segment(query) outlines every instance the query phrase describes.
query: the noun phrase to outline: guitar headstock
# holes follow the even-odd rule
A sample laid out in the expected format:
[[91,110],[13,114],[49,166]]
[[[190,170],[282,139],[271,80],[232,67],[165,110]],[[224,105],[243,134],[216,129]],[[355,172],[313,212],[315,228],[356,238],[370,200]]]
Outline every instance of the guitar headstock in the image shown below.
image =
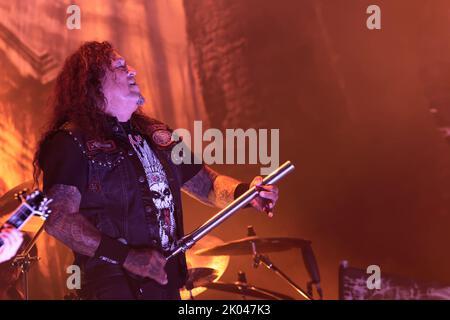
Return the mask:
[[27,194],[27,190],[23,190],[15,195],[15,196],[21,203],[7,221],[7,224],[16,228],[20,230],[23,226],[33,215],[41,217],[44,221],[48,217],[51,211],[49,210],[48,206],[52,201],[52,199],[48,199],[41,191],[35,190],[29,194]]
[[33,214],[39,216],[44,219],[47,218],[51,211],[48,206],[52,201],[52,199],[48,199],[42,192],[37,189],[30,193],[31,194],[26,194],[27,190],[25,189],[18,193],[17,197],[23,204],[27,204],[33,212]]
[[29,190],[28,188],[25,188],[20,191],[14,194],[14,198],[20,202],[20,203],[24,203],[22,202],[26,201],[26,197]]

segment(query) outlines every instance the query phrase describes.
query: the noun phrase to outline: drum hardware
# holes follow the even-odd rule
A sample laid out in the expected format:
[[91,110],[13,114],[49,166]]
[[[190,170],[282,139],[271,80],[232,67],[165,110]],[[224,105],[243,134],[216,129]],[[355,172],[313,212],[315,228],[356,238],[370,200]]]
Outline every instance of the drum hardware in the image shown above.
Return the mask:
[[241,239],[232,241],[211,247],[195,251],[195,255],[202,256],[225,256],[248,255],[253,254],[252,243],[253,243],[257,246],[260,253],[272,253],[286,251],[292,249],[302,248],[310,244],[310,241],[298,238],[280,237],[266,237],[251,236]]
[[[184,288],[180,290],[180,295],[183,300],[194,299],[194,298],[207,290],[205,287],[199,286],[200,282],[194,280],[193,286],[194,288],[189,290],[185,287],[190,287],[190,281],[191,277],[190,274],[195,273],[196,275],[203,274],[205,275],[206,269],[212,270],[214,270],[215,278],[209,280],[214,281],[219,280],[227,269],[229,263],[230,257],[226,255],[216,256],[200,256],[193,253],[197,250],[219,245],[225,243],[217,237],[210,235],[208,235],[197,242],[195,246],[186,252],[186,259],[188,271],[188,279]],[[204,271],[199,272],[201,269],[205,269]],[[189,271],[191,270],[199,270],[197,271]]]
[[[296,291],[303,297],[308,300],[313,300],[312,293],[312,284],[316,284],[320,297],[322,297],[322,293],[319,284],[320,278],[316,262],[310,245],[310,241],[297,238],[263,238],[256,236],[253,226],[249,226],[247,233],[248,237],[219,245],[215,247],[205,249],[196,251],[195,254],[200,255],[253,255],[253,267],[256,268],[262,264],[285,281]],[[302,249],[303,256],[307,270],[311,277],[312,281],[308,282],[308,291],[304,290],[291,279],[270,260],[268,256],[262,253],[278,252],[298,248]]]
[[212,282],[217,279],[218,279],[219,271],[211,268],[193,268],[188,270],[188,279],[186,282],[185,287],[189,292],[190,300],[194,300],[194,295],[192,290],[197,287],[202,287],[207,284]]
[[[248,285],[248,283],[245,272],[244,272],[240,270],[239,272],[238,270],[238,278],[237,282],[242,284],[244,285]],[[242,295],[242,299],[245,300],[246,300],[246,296]]]
[[247,283],[246,277],[244,272],[240,271],[238,274],[238,280],[234,283],[219,282],[219,281],[210,283],[203,286],[209,289],[216,290],[224,292],[233,293],[241,295],[244,300],[250,297],[269,300],[294,300],[292,297],[276,292],[251,285]]
[[31,264],[40,260],[40,257],[36,256],[31,256],[30,253],[44,229],[43,224],[38,231],[27,245],[23,251],[15,257],[12,263],[15,266],[20,268],[23,276],[23,287],[25,298],[25,300],[29,300],[29,288],[28,273],[30,269]]
[[[301,295],[307,300],[314,300],[312,296],[306,292],[290,278],[271,261],[267,255],[264,255],[258,251],[258,247],[256,241],[251,241],[252,250],[253,256],[253,267],[256,268],[261,264],[262,264],[281,278],[285,281]],[[248,230],[248,236],[256,236],[256,234],[253,227],[249,225]]]

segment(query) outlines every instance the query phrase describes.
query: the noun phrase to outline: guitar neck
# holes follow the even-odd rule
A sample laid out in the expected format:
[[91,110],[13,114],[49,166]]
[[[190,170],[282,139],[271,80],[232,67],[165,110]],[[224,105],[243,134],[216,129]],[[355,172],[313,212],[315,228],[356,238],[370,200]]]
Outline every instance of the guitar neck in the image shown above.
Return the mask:
[[27,203],[22,203],[16,210],[12,216],[10,217],[6,223],[14,227],[15,228],[20,230],[26,222],[30,219],[34,212],[31,208]]
[[[31,217],[33,215],[33,211],[27,203],[22,203],[7,221],[6,224],[7,224],[15,228],[20,230],[24,225]],[[0,239],[0,248],[4,243],[2,239]],[[5,224],[0,227],[0,230],[4,228]]]

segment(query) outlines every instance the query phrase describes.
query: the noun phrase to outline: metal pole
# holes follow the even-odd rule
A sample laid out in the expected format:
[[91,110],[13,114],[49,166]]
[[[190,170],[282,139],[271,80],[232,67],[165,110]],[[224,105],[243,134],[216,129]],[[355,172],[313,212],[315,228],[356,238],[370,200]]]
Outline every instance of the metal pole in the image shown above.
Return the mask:
[[[184,252],[190,248],[199,240],[234,214],[239,210],[243,208],[257,196],[258,192],[257,188],[254,186],[243,194],[211,218],[201,226],[189,234],[184,237],[178,242],[178,246],[172,251],[170,255],[166,257],[167,260],[182,252]],[[289,160],[274,171],[264,178],[261,185],[265,185],[274,184],[296,168],[294,166]]]
[[278,276],[284,280],[300,294],[306,299],[309,300],[313,300],[313,298],[302,289],[282,271],[272,263],[268,257],[260,254],[258,254],[257,258],[259,262],[260,262],[264,265],[269,269],[276,273]]

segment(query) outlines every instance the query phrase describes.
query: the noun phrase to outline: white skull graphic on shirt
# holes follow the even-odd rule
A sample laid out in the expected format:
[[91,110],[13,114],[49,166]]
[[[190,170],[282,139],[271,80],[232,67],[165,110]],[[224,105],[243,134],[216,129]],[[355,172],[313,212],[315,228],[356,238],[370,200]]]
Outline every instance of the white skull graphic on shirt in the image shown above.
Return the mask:
[[159,233],[162,250],[169,250],[173,242],[175,234],[174,205],[173,196],[169,187],[163,167],[145,140],[139,135],[134,135],[128,134],[129,140],[140,160],[143,166],[152,196],[153,202],[157,210],[157,219],[159,226]]

